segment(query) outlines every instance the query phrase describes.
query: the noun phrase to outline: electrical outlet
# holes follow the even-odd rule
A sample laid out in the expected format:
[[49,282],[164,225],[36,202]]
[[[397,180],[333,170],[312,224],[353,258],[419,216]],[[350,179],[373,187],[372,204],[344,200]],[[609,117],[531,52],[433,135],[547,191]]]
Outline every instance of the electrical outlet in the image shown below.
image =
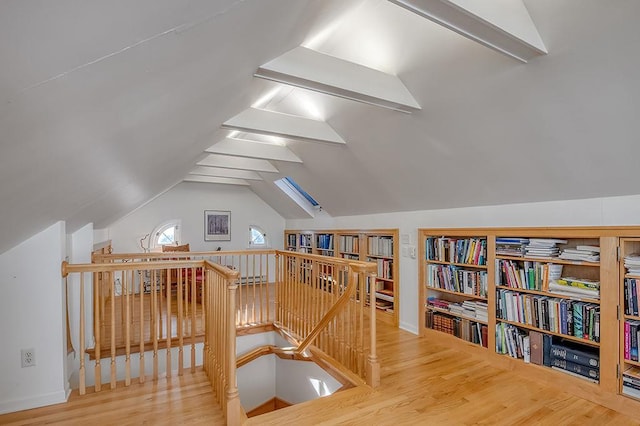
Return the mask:
[[22,368],[34,366],[36,365],[35,355],[35,351],[32,347],[28,349],[22,349],[21,352],[21,358]]

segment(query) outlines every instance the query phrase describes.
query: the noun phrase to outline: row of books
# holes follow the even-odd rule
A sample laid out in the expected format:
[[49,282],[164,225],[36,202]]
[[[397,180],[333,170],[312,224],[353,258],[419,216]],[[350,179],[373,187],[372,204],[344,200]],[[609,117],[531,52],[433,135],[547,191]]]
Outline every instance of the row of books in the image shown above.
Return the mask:
[[633,397],[640,398],[640,368],[636,367],[631,367],[623,372],[623,384],[622,393]]
[[486,239],[472,238],[459,239],[447,237],[430,237],[426,239],[425,248],[426,260],[431,260],[445,262],[479,265],[485,265],[487,256],[486,249]]
[[443,289],[456,292],[483,297],[487,297],[488,289],[487,271],[466,270],[454,265],[448,265],[428,264],[426,268],[426,279],[428,287]]
[[341,235],[340,238],[340,250],[344,252],[353,253],[359,253],[359,236],[355,235]]
[[625,320],[624,325],[624,359],[634,361],[639,361],[639,351],[638,347],[640,334],[640,321],[636,320]]
[[563,341],[555,344],[553,336],[535,331],[527,331],[507,323],[498,323],[496,329],[496,352],[524,360],[524,362],[545,366],[597,382],[599,378],[599,354],[595,351],[589,351],[569,342]]
[[448,311],[455,315],[462,315],[471,318],[475,318],[480,321],[487,322],[488,320],[488,311],[486,302],[478,301],[472,301],[454,302],[433,297],[427,297],[427,307],[432,307]]
[[302,247],[311,247],[312,245],[312,235],[310,234],[300,234],[299,237],[299,246]]
[[381,278],[389,279],[393,279],[393,261],[389,259],[376,259],[377,267],[377,276]]
[[393,237],[385,236],[368,236],[368,254],[375,256],[380,256],[393,257]]
[[319,234],[316,236],[317,240],[317,247],[318,249],[329,250],[333,250],[333,238],[334,238],[333,234]]
[[297,236],[294,234],[288,234],[287,237],[287,243],[288,247],[294,247],[296,246],[296,242]]
[[547,283],[551,280],[555,280],[561,277],[563,265],[559,264],[546,263],[533,261],[519,261],[500,259],[496,259],[495,272],[497,285],[507,287],[541,291],[547,288]]
[[497,311],[497,318],[509,321],[530,325],[540,329],[593,341],[599,342],[600,336],[600,308],[597,304],[566,299],[552,298],[545,296],[519,293],[509,290],[499,289],[497,293],[496,307]]
[[626,278],[624,281],[624,292],[625,298],[624,303],[625,315],[639,315],[639,306],[638,302],[640,297],[640,283],[637,279],[631,278]]
[[426,322],[426,327],[432,329],[453,335],[464,340],[486,347],[488,342],[487,337],[488,329],[487,325],[466,319],[462,318],[452,317],[448,315],[432,311],[427,311],[425,320]]

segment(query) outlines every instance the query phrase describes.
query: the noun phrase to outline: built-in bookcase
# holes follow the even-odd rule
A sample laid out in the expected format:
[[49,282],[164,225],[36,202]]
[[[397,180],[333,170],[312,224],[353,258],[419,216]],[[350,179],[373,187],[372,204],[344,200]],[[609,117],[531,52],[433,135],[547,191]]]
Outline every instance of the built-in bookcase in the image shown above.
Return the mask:
[[487,261],[487,237],[472,235],[445,235],[423,234],[421,252],[423,297],[421,299],[424,315],[423,327],[446,333],[483,347],[488,347],[488,286]]
[[549,236],[515,234],[506,236],[495,236],[495,280],[496,352],[526,362],[548,367],[597,384],[600,379],[600,287],[600,238],[596,236],[589,238],[575,238],[570,234],[558,234]]
[[[516,374],[557,385],[561,390],[635,416],[640,410],[640,299],[640,227],[558,227],[554,228],[523,228],[419,229],[420,267],[420,334],[433,341],[471,352]],[[474,341],[474,323],[487,326],[486,349]],[[470,302],[487,302],[486,322],[469,308]],[[469,277],[486,277],[486,288],[477,289],[469,284]],[[486,248],[486,257],[470,248],[475,245]]]
[[375,286],[376,307],[379,314],[378,318],[396,325],[398,324],[399,292],[398,235],[398,229],[366,230],[324,230],[306,231],[284,230],[286,249],[327,256],[333,256],[345,259],[373,262],[377,264],[377,276]]
[[640,361],[639,357],[640,329],[640,238],[623,238],[620,242],[621,251],[623,259],[620,263],[620,303],[619,307],[621,311],[620,332],[620,361],[619,390],[621,394],[640,401]]

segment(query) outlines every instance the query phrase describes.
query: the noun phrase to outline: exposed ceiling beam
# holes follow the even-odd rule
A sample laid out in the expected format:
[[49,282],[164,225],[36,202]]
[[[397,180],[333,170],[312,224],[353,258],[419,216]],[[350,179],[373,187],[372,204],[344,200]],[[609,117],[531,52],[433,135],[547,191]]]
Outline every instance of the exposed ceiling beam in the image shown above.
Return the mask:
[[336,131],[325,122],[292,115],[254,108],[249,108],[232,118],[222,124],[222,128],[260,134],[277,136],[314,142],[327,142],[341,144],[346,143]]
[[203,176],[199,175],[187,175],[183,181],[197,182],[208,183],[225,184],[238,185],[248,186],[250,183],[242,179],[229,178],[219,177]]
[[260,158],[268,160],[272,160],[302,163],[301,159],[285,146],[277,145],[238,139],[231,139],[227,138],[218,142],[206,150],[206,152],[254,158]]
[[548,52],[522,0],[496,0],[488,1],[466,0],[388,0],[391,2],[497,51],[524,62]]
[[422,109],[399,78],[395,76],[300,46],[260,66],[254,75],[258,77],[319,92],[404,112],[409,112]]
[[232,156],[214,154],[210,154],[201,161],[197,163],[197,165],[204,166],[209,166],[233,169],[250,170],[260,172],[278,173],[278,169],[274,167],[271,163],[265,160]]
[[233,169],[216,167],[204,166],[196,166],[190,173],[190,175],[198,175],[214,177],[223,177],[243,179],[250,180],[263,180],[263,178],[256,172],[248,170]]

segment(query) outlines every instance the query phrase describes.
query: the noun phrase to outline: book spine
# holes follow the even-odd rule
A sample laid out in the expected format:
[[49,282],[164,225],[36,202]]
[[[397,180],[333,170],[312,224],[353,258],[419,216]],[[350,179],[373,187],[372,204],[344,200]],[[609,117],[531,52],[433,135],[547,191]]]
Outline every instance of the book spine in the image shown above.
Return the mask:
[[599,358],[596,354],[591,354],[574,349],[559,345],[553,344],[551,350],[551,356],[555,359],[560,359],[594,368],[599,368]]
[[551,365],[551,353],[552,341],[552,337],[551,335],[543,334],[543,365],[550,367]]
[[625,321],[624,326],[624,359],[630,360],[630,325],[628,321]]
[[580,375],[591,379],[598,380],[599,378],[599,369],[590,367],[560,359],[552,359],[551,364],[552,367],[557,367]]

